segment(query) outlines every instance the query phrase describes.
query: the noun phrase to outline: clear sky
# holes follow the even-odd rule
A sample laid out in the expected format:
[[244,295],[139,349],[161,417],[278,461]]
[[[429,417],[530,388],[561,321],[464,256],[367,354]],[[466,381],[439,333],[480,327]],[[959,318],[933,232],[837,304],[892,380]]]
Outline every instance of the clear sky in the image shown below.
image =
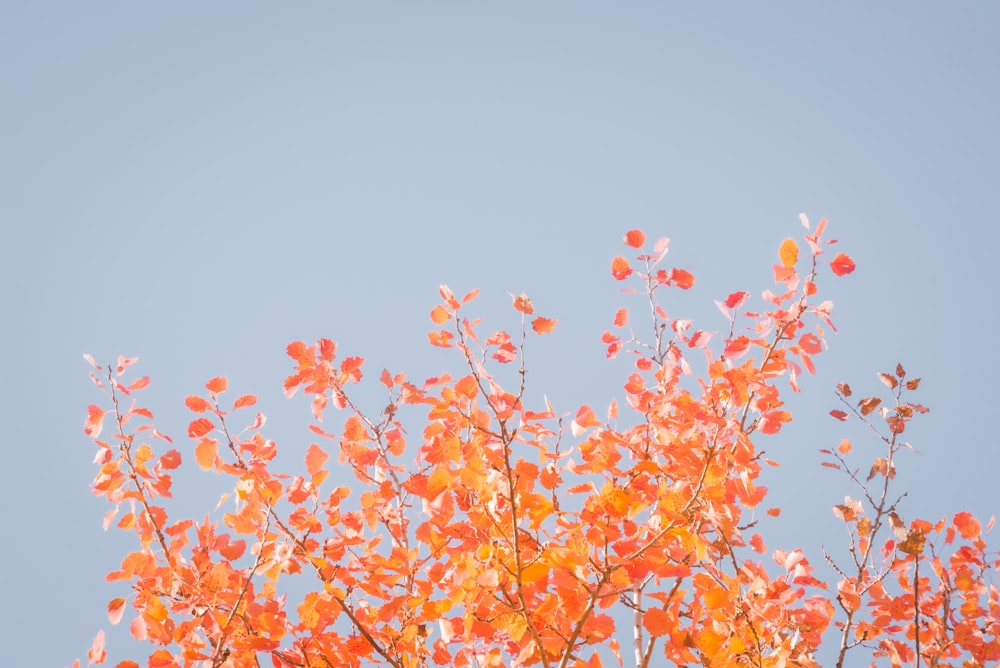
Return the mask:
[[[765,449],[785,465],[768,481],[785,513],[765,531],[770,547],[802,548],[818,563],[821,543],[836,551],[845,537],[829,508],[852,489],[820,464],[816,448],[834,446],[850,429],[828,417],[837,380],[876,390],[875,373],[901,362],[924,381],[919,397],[932,409],[907,435],[919,452],[899,463],[904,516],[935,519],[967,508],[985,520],[1000,509],[996,392],[997,197],[1000,192],[1000,10],[992,3],[504,3],[219,3],[19,2],[0,7],[0,187],[4,458],[0,570],[5,576],[4,665],[62,666],[83,655],[98,628],[109,629],[104,605],[124,591],[103,581],[131,544],[128,536],[100,530],[105,505],[89,494],[93,449],[81,430],[87,404],[101,399],[86,377],[85,351],[102,361],[133,354],[153,382],[143,399],[191,463],[183,397],[214,375],[228,375],[233,391],[258,393],[271,437],[295,456],[309,444],[307,402],[282,398],[286,342],[328,336],[367,360],[370,375],[386,367],[422,378],[453,367],[455,359],[425,344],[438,284],[482,289],[481,313],[495,328],[514,325],[506,291],[529,293],[541,314],[561,319],[556,332],[529,351],[529,398],[545,394],[561,412],[618,397],[627,367],[604,361],[599,337],[622,299],[607,269],[627,228],[672,238],[670,261],[696,274],[696,288],[668,311],[720,329],[725,325],[711,302],[737,289],[765,290],[781,239],[802,233],[797,214],[830,218],[830,232],[857,261],[857,273],[826,285],[840,332],[794,404],[795,421]],[[196,476],[186,489],[217,499],[212,479]],[[110,660],[138,656],[115,632]],[[202,516],[207,507],[179,504],[175,511]]]

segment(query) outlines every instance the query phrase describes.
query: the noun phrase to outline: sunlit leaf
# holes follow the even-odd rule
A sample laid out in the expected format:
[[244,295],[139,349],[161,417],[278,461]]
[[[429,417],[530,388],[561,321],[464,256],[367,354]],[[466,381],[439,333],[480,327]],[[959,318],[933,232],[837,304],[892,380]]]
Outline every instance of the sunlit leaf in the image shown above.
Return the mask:
[[190,395],[185,398],[185,404],[189,410],[197,413],[201,413],[207,410],[210,410],[212,406],[209,402],[202,398],[195,395]]
[[199,438],[211,432],[215,427],[214,423],[210,420],[206,418],[198,418],[190,423],[188,429],[188,436],[191,438]]
[[632,270],[628,261],[628,260],[620,256],[618,256],[613,259],[611,266],[611,273],[616,280],[625,280],[632,274]]
[[557,319],[550,319],[541,317],[537,317],[532,320],[532,327],[535,332],[540,335],[549,333],[553,331],[558,321]]
[[694,286],[695,278],[690,272],[682,269],[675,268],[670,271],[670,281],[676,286],[682,289],[688,289]]
[[631,230],[626,233],[624,240],[627,245],[636,248],[641,248],[645,242],[645,235],[641,230],[635,229],[636,230]]
[[441,305],[436,305],[431,311],[430,316],[432,321],[437,325],[441,325],[448,321],[451,316],[447,309]]
[[214,439],[202,439],[195,448],[195,460],[202,469],[207,471],[212,469],[216,458],[217,448],[217,441]]
[[250,394],[242,395],[236,399],[233,406],[233,411],[244,407],[248,407],[253,406],[257,403],[257,399],[255,395]]
[[794,267],[798,260],[798,247],[793,238],[785,238],[781,244],[779,250],[779,257],[783,267],[787,268]]
[[843,253],[839,253],[830,264],[832,271],[838,276],[849,274],[855,270],[855,263],[850,257]]
[[226,378],[222,376],[211,378],[205,385],[206,389],[213,394],[219,394],[226,391],[228,383]]

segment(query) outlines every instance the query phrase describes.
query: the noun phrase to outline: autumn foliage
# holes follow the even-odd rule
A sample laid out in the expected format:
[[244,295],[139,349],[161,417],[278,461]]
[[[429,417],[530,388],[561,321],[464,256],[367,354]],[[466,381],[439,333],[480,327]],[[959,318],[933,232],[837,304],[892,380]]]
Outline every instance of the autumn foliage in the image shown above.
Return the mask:
[[[832,508],[848,530],[848,543],[834,555],[807,555],[800,549],[768,549],[757,527],[761,515],[779,516],[758,480],[764,460],[758,443],[793,419],[782,399],[815,364],[833,327],[830,302],[819,299],[821,277],[853,272],[851,257],[830,251],[823,220],[813,230],[804,216],[805,239],[781,241],[773,268],[775,287],[757,299],[738,291],[717,302],[725,323],[719,332],[667,314],[658,299],[662,290],[692,288],[694,275],[665,265],[669,241],[648,242],[638,229],[625,234],[625,252],[610,262],[611,275],[639,293],[636,313],[620,308],[602,338],[606,358],[627,355],[632,362],[621,403],[561,411],[548,403],[526,405],[525,352],[534,336],[552,334],[557,322],[537,314],[527,295],[511,297],[518,329],[488,332],[471,313],[477,292],[458,297],[444,285],[430,315],[429,344],[454,351],[454,369],[423,380],[385,369],[376,373],[386,405],[376,413],[358,405],[356,384],[369,381],[362,357],[340,355],[332,340],[287,345],[292,368],[283,388],[311,401],[313,444],[279,444],[266,437],[254,395],[231,392],[224,377],[209,379],[203,392],[183,399],[192,415],[185,438],[161,433],[134,397],[150,383],[147,377],[129,380],[133,358],[104,368],[88,358],[106,403],[88,407],[84,430],[98,447],[93,491],[112,504],[104,523],[134,533],[138,544],[107,577],[130,586],[106,607],[112,624],[126,621],[135,640],[148,641],[142,662],[121,661],[119,668],[137,667],[546,666],[810,666],[821,651],[841,666],[877,661],[893,665],[982,666],[1000,662],[999,556],[986,550],[981,523],[966,513],[935,521],[901,519],[895,477],[909,423],[927,410],[912,398],[920,383],[900,366],[879,375],[887,394],[859,397],[844,383],[831,416],[868,423],[882,446],[873,460],[859,459],[832,421],[825,465],[842,471],[853,495]],[[181,470],[219,486],[221,501],[199,518],[171,514],[172,479]],[[305,452],[302,470],[283,473],[272,468],[279,446]],[[107,660],[101,632],[87,656],[92,665]],[[824,582],[813,568],[817,559],[827,561],[838,576]]]

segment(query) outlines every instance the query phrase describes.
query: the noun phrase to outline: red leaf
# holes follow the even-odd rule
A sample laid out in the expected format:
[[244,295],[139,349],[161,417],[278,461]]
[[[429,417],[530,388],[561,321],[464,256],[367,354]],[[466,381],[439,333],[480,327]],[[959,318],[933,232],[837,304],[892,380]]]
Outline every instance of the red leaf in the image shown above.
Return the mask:
[[841,420],[839,421],[844,421],[848,418],[848,414],[844,411],[834,409],[836,410],[831,410],[829,414],[836,419]]
[[310,363],[312,354],[304,342],[300,341],[295,341],[288,344],[286,348],[287,355],[300,363]]
[[336,344],[331,339],[322,338],[317,341],[317,343],[319,350],[319,355],[321,359],[327,362],[331,362],[335,359],[336,353]]
[[219,394],[225,392],[227,388],[227,379],[222,376],[211,378],[204,386],[213,394]]
[[636,248],[641,248],[645,241],[645,235],[641,230],[635,229],[637,230],[631,230],[626,233],[624,240],[627,245]]
[[802,336],[799,341],[799,346],[807,353],[812,355],[820,353],[822,350],[822,342],[817,336],[811,333],[809,333]]
[[849,256],[843,253],[839,253],[830,264],[832,271],[838,276],[840,276],[851,273],[855,270],[855,263]]
[[685,270],[675,268],[671,270],[670,279],[673,284],[682,289],[689,289],[694,285],[695,277],[690,273]]
[[205,435],[214,429],[215,427],[214,423],[206,418],[198,418],[190,423],[188,429],[188,436],[192,438],[199,438]]
[[611,266],[611,272],[614,278],[620,281],[626,279],[633,273],[628,260],[623,257],[619,256],[613,259]]
[[541,335],[549,333],[553,331],[558,321],[557,319],[551,319],[540,317],[535,317],[532,322],[532,328],[536,333]]
[[623,327],[627,325],[628,321],[628,309],[623,307],[619,309],[616,313],[614,320],[614,325],[617,327]]
[[749,338],[745,336],[740,336],[728,343],[723,353],[723,356],[728,359],[736,359],[746,354],[749,348],[750,342]]
[[749,296],[749,292],[740,291],[729,294],[725,302],[726,306],[731,309],[740,307]]
[[160,464],[163,469],[170,470],[178,468],[181,463],[181,455],[177,450],[173,449],[163,454],[160,458]]

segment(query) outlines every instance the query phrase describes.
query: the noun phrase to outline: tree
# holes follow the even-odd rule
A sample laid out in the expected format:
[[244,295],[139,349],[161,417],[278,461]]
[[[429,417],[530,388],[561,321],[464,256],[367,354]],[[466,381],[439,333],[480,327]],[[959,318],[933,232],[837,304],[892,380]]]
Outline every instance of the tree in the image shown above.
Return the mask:
[[[668,316],[657,301],[662,290],[691,288],[695,279],[687,270],[662,268],[669,244],[664,238],[648,249],[642,231],[628,231],[624,243],[638,258],[614,257],[613,278],[639,284],[648,339],[632,333],[628,309],[620,308],[603,338],[607,357],[633,356],[622,406],[612,401],[603,419],[588,405],[563,416],[550,405],[526,406],[524,351],[532,336],[550,334],[557,321],[536,315],[527,295],[513,296],[521,331],[483,334],[481,323],[467,314],[476,291],[459,299],[444,285],[431,314],[430,344],[456,351],[458,370],[418,382],[384,369],[378,377],[388,400],[381,412],[364,411],[353,398],[364,374],[361,357],[340,357],[332,340],[288,344],[294,370],[285,382],[286,393],[310,396],[317,442],[308,446],[300,474],[272,471],[278,445],[263,435],[263,415],[248,417],[255,395],[226,399],[227,379],[217,376],[184,402],[194,415],[186,431],[195,446],[177,446],[153,426],[153,413],[134,402],[150,379],[126,380],[134,358],[90,371],[109,403],[89,407],[84,429],[99,449],[93,490],[114,505],[104,522],[137,534],[138,546],[107,579],[131,583],[132,592],[107,604],[114,624],[132,607],[131,635],[156,645],[147,666],[510,666],[688,665],[739,666],[814,665],[821,644],[834,645],[839,667],[854,650],[894,664],[979,666],[1000,660],[1000,604],[996,579],[1000,558],[987,552],[980,523],[965,512],[948,521],[902,520],[892,487],[906,428],[925,408],[910,399],[920,384],[901,367],[881,375],[889,396],[855,399],[847,383],[837,386],[842,405],[831,416],[865,422],[883,445],[879,458],[859,468],[848,439],[822,453],[858,490],[832,510],[851,530],[846,560],[824,555],[838,574],[833,582],[820,581],[803,550],[768,552],[751,513],[767,498],[757,480],[765,460],[756,442],[792,419],[781,398],[823,350],[832,304],[817,300],[820,270],[849,275],[855,263],[843,252],[823,263],[825,219],[813,230],[804,216],[806,254],[792,238],[782,241],[773,270],[777,291],[764,291],[761,310],[748,310],[749,293],[737,291],[718,303],[729,329],[717,334]],[[173,473],[187,456],[192,453],[198,468],[226,476],[219,508],[199,520],[168,514]],[[94,665],[106,659],[102,632],[87,657]],[[344,416],[335,432],[322,421],[332,407]],[[331,455],[354,481],[331,478]],[[308,582],[302,595],[289,597],[289,582]],[[106,420],[112,435],[100,440]]]

